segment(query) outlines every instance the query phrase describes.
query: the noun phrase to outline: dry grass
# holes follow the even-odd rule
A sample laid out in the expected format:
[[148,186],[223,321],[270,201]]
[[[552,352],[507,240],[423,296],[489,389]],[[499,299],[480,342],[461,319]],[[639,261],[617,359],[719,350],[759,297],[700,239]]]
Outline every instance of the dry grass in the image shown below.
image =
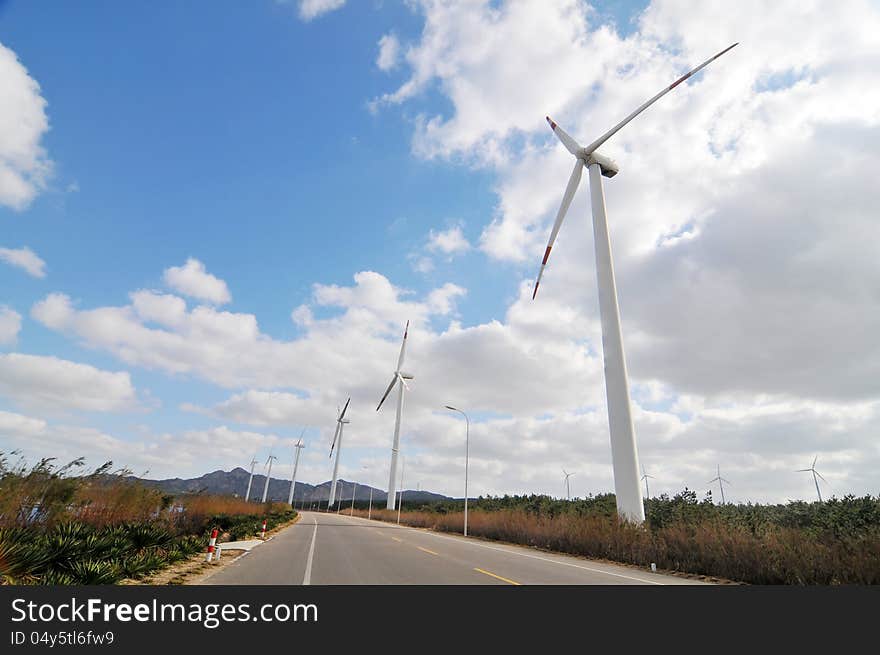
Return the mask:
[[[468,530],[471,535],[560,552],[642,566],[647,566],[652,562],[662,569],[693,574],[712,576],[756,584],[880,584],[880,533],[874,531],[857,538],[835,538],[812,535],[796,528],[776,527],[759,534],[718,521],[709,520],[693,524],[679,523],[653,530],[647,527],[638,527],[604,516],[579,516],[571,514],[546,517],[518,510],[469,512]],[[464,513],[401,512],[400,522],[412,526],[450,532],[462,532]],[[396,523],[398,513],[386,510],[373,510],[373,518]],[[359,516],[367,516],[364,511],[355,511]]]

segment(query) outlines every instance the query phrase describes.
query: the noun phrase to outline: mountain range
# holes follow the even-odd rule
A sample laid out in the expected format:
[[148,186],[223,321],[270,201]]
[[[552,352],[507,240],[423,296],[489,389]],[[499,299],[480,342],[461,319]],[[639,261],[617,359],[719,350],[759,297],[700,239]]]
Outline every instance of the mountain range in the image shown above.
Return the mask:
[[[236,467],[230,471],[219,470],[194,478],[187,479],[177,478],[158,480],[143,479],[144,483],[158,488],[167,493],[179,494],[186,493],[201,493],[245,497],[250,472],[240,467]],[[337,483],[337,497],[343,502],[351,502],[353,491],[356,501],[369,501],[371,490],[374,503],[385,502],[386,492],[357,482],[340,479]],[[327,481],[316,485],[296,481],[294,503],[307,502],[326,502],[329,498],[331,482]],[[290,481],[276,478],[270,478],[266,500],[275,501],[286,501],[289,495]],[[422,490],[403,490],[404,501],[426,502],[451,499],[447,496]],[[250,494],[251,499],[261,499],[266,479],[266,475],[254,474]]]

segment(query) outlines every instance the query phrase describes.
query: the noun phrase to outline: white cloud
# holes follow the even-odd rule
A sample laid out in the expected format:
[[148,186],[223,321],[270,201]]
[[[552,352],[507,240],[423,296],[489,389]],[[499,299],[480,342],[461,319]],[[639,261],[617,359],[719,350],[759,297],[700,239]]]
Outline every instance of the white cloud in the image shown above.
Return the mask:
[[217,305],[225,304],[231,301],[231,296],[224,281],[207,272],[203,263],[193,258],[189,258],[183,267],[170,267],[164,271],[164,281],[168,286],[182,294]]
[[320,16],[338,9],[345,5],[346,0],[300,0],[298,10],[300,18],[304,21],[308,22]]
[[140,290],[130,294],[132,305],[139,318],[146,322],[154,322],[163,326],[172,327],[180,325],[186,317],[186,304],[184,300],[176,296],[168,294],[163,294],[147,290]]
[[398,38],[393,33],[382,35],[378,43],[379,51],[376,62],[377,67],[381,70],[387,72],[394,69],[399,64],[400,50],[400,44]]
[[438,252],[447,255],[453,255],[465,252],[471,248],[470,244],[464,236],[461,226],[456,225],[444,231],[438,231],[430,230],[428,240],[426,247],[430,252]]
[[41,96],[39,84],[30,76],[13,51],[0,44],[0,81],[4,90],[3,101],[0,105],[0,204],[19,210],[24,210],[44,187],[52,169],[52,163],[48,158],[41,144],[41,140],[50,127],[46,113],[46,100]]
[[0,345],[10,345],[15,343],[19,332],[21,328],[21,315],[11,308],[5,305],[0,305]]
[[109,372],[88,365],[52,357],[10,353],[0,355],[0,394],[20,404],[57,410],[74,409],[90,411],[118,411],[135,408],[136,396],[128,372]]
[[28,247],[23,247],[18,249],[0,248],[0,259],[13,266],[20,268],[33,277],[42,278],[46,276],[45,267],[46,263]]
[[[243,393],[235,395],[211,408],[207,413],[222,418],[240,423],[254,425],[299,425],[303,423],[305,414],[313,403],[292,393],[249,390]],[[183,409],[188,411],[205,412],[203,408],[187,404]]]

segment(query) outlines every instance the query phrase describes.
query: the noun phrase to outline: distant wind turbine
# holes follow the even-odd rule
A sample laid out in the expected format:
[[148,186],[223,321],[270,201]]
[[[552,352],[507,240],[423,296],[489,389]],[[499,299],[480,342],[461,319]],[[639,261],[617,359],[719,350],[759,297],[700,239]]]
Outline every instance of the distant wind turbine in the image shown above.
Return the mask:
[[402,371],[408,334],[409,321],[407,321],[399,355],[397,367],[389,384],[377,407],[377,412],[396,384],[398,385],[398,394],[396,416],[392,448],[386,508],[390,510],[395,509],[397,464],[399,448],[401,418],[404,400],[404,390],[409,388],[405,381],[413,379],[413,375]]
[[717,481],[720,487],[722,504],[725,504],[725,498],[724,494],[723,483],[732,484],[720,475],[720,463],[717,470],[718,472],[716,477],[706,483],[710,484]]
[[267,460],[268,468],[261,502],[264,503],[266,502],[269,483],[271,474],[272,462],[278,458],[270,453],[269,457]]
[[289,494],[288,504],[293,504],[294,493],[299,459],[301,450],[304,446],[302,442],[302,437],[305,431],[304,427],[298,441],[294,446],[295,454],[294,464]]
[[249,496],[251,489],[254,471],[254,467],[258,462],[254,456],[250,465],[250,474],[247,487],[245,498],[245,502],[248,502]]
[[645,517],[638,476],[639,468],[637,445],[633,426],[628,383],[610,239],[607,223],[602,178],[615,176],[619,170],[617,163],[595,151],[604,143],[637,116],[667,93],[735,46],[736,42],[692,70],[648,100],[619,123],[584,148],[551,119],[547,117],[549,125],[559,139],[576,160],[552,229],[533,292],[535,297],[552,248],[580,181],[584,167],[588,166],[592,207],[594,241],[602,335],[606,391],[616,499],[618,514],[627,520],[642,524]]
[[564,481],[566,486],[567,500],[570,500],[570,493],[569,478],[575,474],[573,473],[569,473],[564,470],[566,469],[562,469],[565,476],[565,477]]
[[644,465],[642,469],[643,474],[641,478],[645,483],[645,490],[646,498],[650,498],[648,479],[654,479],[654,477],[649,475],[645,472]]
[[818,497],[819,502],[822,502],[822,498],[817,478],[821,479],[828,484],[826,479],[822,476],[818,472],[815,468],[816,461],[817,461],[818,456],[817,454],[810,468],[798,470],[795,472],[811,472],[813,476],[814,481]]
[[343,429],[345,425],[351,422],[344,418],[350,402],[350,396],[345,405],[341,411],[338,411],[336,429],[331,447],[330,456],[332,459],[334,446],[336,450],[336,457],[334,464],[330,493],[328,501],[328,508],[335,504],[338,473],[338,468],[342,445]]

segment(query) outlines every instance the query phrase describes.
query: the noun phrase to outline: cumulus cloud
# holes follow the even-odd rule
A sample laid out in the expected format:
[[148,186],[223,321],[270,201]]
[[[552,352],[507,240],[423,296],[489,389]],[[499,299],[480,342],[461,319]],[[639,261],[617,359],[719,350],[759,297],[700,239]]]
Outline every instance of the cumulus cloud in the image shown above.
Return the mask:
[[[220,468],[228,469],[237,464],[244,467],[255,452],[263,457],[272,449],[278,455],[293,442],[275,435],[250,431],[234,430],[222,425],[196,430],[156,434],[148,433],[132,436],[119,436],[88,426],[58,423],[35,417],[0,410],[0,431],[4,436],[3,451],[17,450],[31,463],[50,454],[62,463],[82,456],[90,468],[111,460],[116,467],[131,469],[136,475],[148,475],[155,478],[199,475]],[[273,477],[290,474],[288,461],[279,461],[273,468]],[[301,471],[308,471],[308,467],[300,466]]]
[[0,304],[0,345],[10,345],[15,343],[19,332],[21,328],[21,315],[11,308],[5,305]]
[[56,409],[73,409],[91,411],[119,411],[134,408],[137,399],[128,372],[108,372],[92,366],[52,357],[10,353],[0,355],[0,394],[22,405]]
[[189,258],[183,267],[171,267],[165,270],[163,278],[166,284],[179,293],[216,305],[226,304],[232,300],[225,281],[207,272],[203,263],[193,258]]
[[452,255],[465,252],[471,248],[470,244],[464,236],[461,226],[457,225],[443,231],[430,230],[428,240],[426,247],[428,251],[441,253],[445,255]]
[[0,44],[0,80],[4,89],[4,100],[0,107],[0,204],[19,210],[24,210],[44,187],[52,169],[52,163],[41,144],[42,139],[49,128],[45,99],[41,96],[39,84],[33,79],[12,50]]
[[376,62],[377,67],[381,70],[387,72],[395,68],[399,64],[400,50],[400,44],[398,39],[393,33],[382,36],[378,43],[379,51]]
[[46,276],[46,263],[28,247],[23,247],[18,249],[0,248],[0,260],[2,260],[10,265],[20,268],[33,277],[42,278]]
[[304,21],[308,22],[325,14],[336,10],[344,6],[346,0],[300,0],[298,8],[299,17]]

